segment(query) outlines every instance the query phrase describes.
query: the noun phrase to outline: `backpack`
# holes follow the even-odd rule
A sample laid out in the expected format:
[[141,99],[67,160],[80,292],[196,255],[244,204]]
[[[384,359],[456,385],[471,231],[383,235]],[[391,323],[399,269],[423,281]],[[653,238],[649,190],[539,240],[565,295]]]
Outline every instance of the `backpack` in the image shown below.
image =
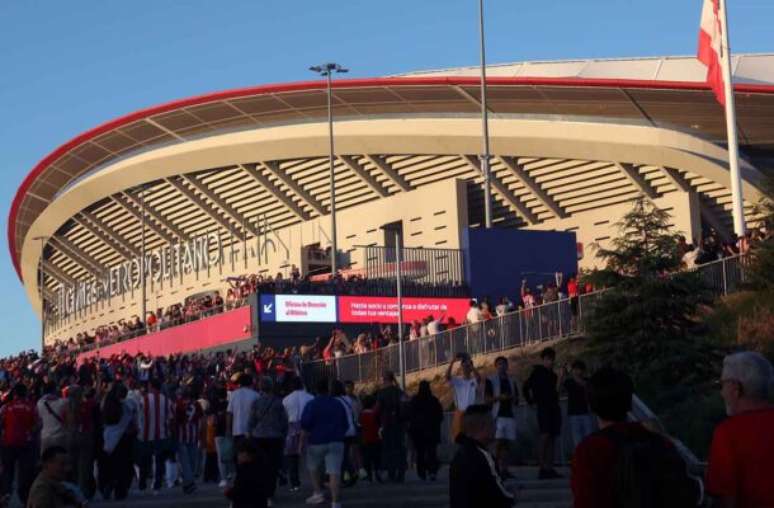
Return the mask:
[[111,393],[105,398],[102,409],[103,421],[104,425],[117,425],[121,420],[123,413],[123,406],[119,398],[115,395]]
[[688,508],[697,506],[700,500],[700,486],[696,479],[688,474],[687,465],[674,446],[663,437],[655,433],[649,432],[640,436],[629,436],[608,428],[601,433],[614,443],[618,453],[614,468],[613,491],[616,506],[628,508]]

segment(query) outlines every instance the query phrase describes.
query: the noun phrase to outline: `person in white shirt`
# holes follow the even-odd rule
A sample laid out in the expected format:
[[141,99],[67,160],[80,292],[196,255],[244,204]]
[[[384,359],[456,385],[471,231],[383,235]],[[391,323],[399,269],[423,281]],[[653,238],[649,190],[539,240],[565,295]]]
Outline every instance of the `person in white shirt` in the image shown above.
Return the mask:
[[[446,374],[446,381],[452,386],[455,405],[455,411],[453,416],[451,432],[452,439],[455,441],[462,428],[462,417],[467,407],[476,403],[479,397],[479,386],[481,381],[481,377],[468,353],[459,353],[449,364]],[[462,372],[462,376],[453,376],[452,374],[455,364],[459,359]]]
[[442,315],[437,319],[434,318],[434,316],[430,315],[427,322],[427,331],[430,336],[436,335],[440,333],[440,325],[444,318],[444,315]]
[[499,304],[495,307],[496,315],[499,317],[504,315],[509,312],[509,303],[510,303],[507,298],[508,297],[502,297]]
[[248,438],[250,434],[249,420],[253,403],[259,398],[258,394],[252,387],[253,381],[252,376],[243,373],[239,378],[239,383],[240,387],[232,392],[228,402],[226,418],[226,427],[227,435],[238,441],[238,438]]
[[306,406],[314,397],[305,390],[302,380],[298,377],[295,377],[291,380],[290,385],[292,392],[283,399],[283,404],[288,416],[288,432],[286,438],[285,449],[284,453],[287,459],[288,472],[290,483],[290,490],[294,492],[300,489],[299,465],[302,452],[301,447],[301,437],[302,431],[300,422],[303,411]]
[[477,323],[483,320],[483,317],[477,301],[472,299],[470,302],[470,307],[468,311],[466,316],[467,322],[472,324]]
[[[162,487],[167,459],[174,453],[173,429],[174,411],[171,400],[162,392],[161,379],[154,378],[150,381],[148,390],[140,398],[135,419],[135,424],[138,431],[138,463],[140,471],[138,483],[140,490],[145,490],[149,478],[154,467],[153,476],[153,491],[159,491]],[[128,400],[134,403],[134,398]]]
[[682,258],[683,263],[687,269],[693,269],[696,265],[696,260],[699,254],[699,249],[695,248],[692,244],[689,244],[685,253]]

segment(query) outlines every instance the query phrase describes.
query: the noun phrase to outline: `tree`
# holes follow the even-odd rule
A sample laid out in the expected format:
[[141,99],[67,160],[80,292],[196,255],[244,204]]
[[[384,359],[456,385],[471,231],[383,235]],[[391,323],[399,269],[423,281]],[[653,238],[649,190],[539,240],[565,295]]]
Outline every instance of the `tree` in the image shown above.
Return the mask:
[[681,260],[678,248],[679,235],[669,228],[670,213],[657,208],[641,195],[618,225],[620,236],[613,240],[610,248],[598,248],[597,256],[605,261],[605,268],[594,272],[590,278],[595,281],[604,281],[611,289],[600,294],[586,320],[586,327],[591,339],[591,350],[602,362],[614,365],[627,371],[638,385],[665,386],[683,382],[700,381],[716,375],[716,362],[718,357],[713,346],[697,337],[697,323],[695,319],[698,304],[709,301],[700,280],[695,274],[679,272]]
[[750,253],[746,274],[747,283],[751,289],[767,291],[774,291],[774,176],[770,176],[763,182],[763,197],[756,207],[756,211],[762,218],[760,225],[763,232],[760,238],[755,241]]

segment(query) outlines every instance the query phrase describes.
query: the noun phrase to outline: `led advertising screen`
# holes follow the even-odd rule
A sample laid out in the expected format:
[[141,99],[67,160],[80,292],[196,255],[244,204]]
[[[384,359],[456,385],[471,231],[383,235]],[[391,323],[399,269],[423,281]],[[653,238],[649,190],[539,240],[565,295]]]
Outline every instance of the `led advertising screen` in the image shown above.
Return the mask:
[[[397,323],[397,299],[393,297],[341,296],[338,299],[338,311],[339,323]],[[415,320],[421,320],[432,315],[435,320],[442,317],[445,323],[450,316],[460,323],[464,321],[469,307],[469,300],[462,298],[442,298],[404,297],[403,302],[403,322],[408,323]]]
[[262,322],[295,323],[333,323],[337,322],[336,297],[328,295],[261,295],[259,306],[260,318]]

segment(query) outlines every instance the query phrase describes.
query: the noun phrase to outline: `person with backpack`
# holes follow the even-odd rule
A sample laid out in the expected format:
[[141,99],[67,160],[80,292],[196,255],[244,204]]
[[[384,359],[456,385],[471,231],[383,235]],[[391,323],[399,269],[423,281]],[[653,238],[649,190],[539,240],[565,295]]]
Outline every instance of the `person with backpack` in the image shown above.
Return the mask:
[[588,396],[591,410],[597,417],[600,430],[591,434],[578,445],[573,456],[571,482],[575,508],[690,508],[698,505],[701,499],[701,483],[688,474],[687,465],[671,441],[659,434],[649,431],[640,422],[627,422],[627,416],[632,407],[633,383],[627,374],[609,367],[604,367],[593,374],[588,383]]
[[267,493],[270,505],[274,497],[281,469],[285,438],[288,430],[288,420],[287,413],[282,403],[282,399],[277,396],[274,391],[274,383],[270,377],[264,375],[259,382],[260,393],[258,398],[253,402],[248,419],[248,429],[253,440],[260,451],[267,457],[269,466],[267,473],[269,477],[267,483],[270,487]]
[[357,466],[352,460],[352,448],[354,445],[358,431],[358,422],[356,414],[356,410],[351,400],[347,397],[344,383],[336,379],[331,382],[331,395],[342,404],[347,416],[348,426],[345,436],[344,447],[344,453],[342,465],[342,486],[346,488],[353,486],[356,482],[358,477],[358,470]]
[[127,400],[128,390],[124,383],[117,382],[106,395],[102,404],[103,426],[103,445],[100,463],[101,475],[104,481],[101,487],[103,498],[107,500],[114,494],[116,500],[121,500],[127,497],[134,473],[133,468],[132,455],[136,431],[134,424],[136,417],[135,406]]
[[41,433],[41,452],[50,447],[55,446],[60,446],[67,449],[68,445],[68,432],[70,416],[68,412],[68,403],[67,399],[60,397],[58,392],[56,382],[50,381],[44,385],[44,394],[37,404],[37,410],[38,416],[42,424]]

